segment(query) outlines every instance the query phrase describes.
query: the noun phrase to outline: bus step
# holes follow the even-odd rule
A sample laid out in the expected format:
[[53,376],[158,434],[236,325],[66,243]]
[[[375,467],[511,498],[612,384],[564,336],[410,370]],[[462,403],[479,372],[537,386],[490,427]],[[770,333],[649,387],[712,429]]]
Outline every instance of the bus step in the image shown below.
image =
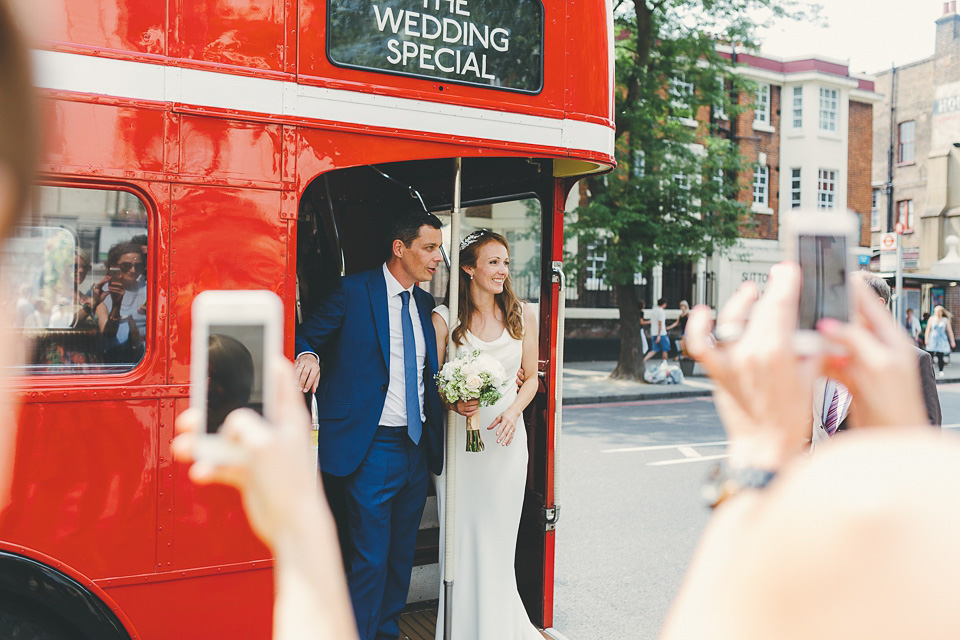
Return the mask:
[[400,633],[399,640],[434,640],[436,631],[437,610],[437,603],[434,601],[429,605],[404,612],[401,616],[399,623]]
[[[431,603],[410,608],[401,615],[399,622],[400,633],[399,640],[434,640],[436,632],[436,625],[438,610],[438,604],[436,600]],[[546,640],[553,640],[553,636],[544,631],[539,631]]]
[[422,529],[418,532],[416,546],[414,561],[414,566],[428,565],[438,563],[439,559],[439,539],[440,533],[439,528],[431,528],[427,529]]

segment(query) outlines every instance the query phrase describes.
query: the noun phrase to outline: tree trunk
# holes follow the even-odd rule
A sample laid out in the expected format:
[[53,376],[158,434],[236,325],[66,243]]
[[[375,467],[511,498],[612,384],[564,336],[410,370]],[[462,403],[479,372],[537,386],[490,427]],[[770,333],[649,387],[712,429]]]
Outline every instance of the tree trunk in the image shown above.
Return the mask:
[[641,350],[642,345],[640,335],[642,328],[640,323],[639,300],[636,287],[632,283],[627,285],[614,285],[615,292],[620,316],[620,352],[617,366],[611,374],[611,378],[636,380],[642,379],[643,369],[643,354]]

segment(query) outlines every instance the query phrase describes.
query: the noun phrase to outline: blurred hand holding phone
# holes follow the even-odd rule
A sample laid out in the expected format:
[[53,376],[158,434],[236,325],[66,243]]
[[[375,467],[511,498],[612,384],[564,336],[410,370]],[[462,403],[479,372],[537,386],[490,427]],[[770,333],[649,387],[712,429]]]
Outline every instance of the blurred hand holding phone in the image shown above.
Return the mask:
[[282,303],[274,293],[264,290],[232,290],[228,291],[204,291],[195,298],[192,310],[191,407],[201,410],[206,427],[205,432],[196,436],[194,452],[196,459],[222,463],[237,459],[241,450],[218,435],[219,427],[230,412],[240,408],[252,409],[270,421],[274,418],[270,400],[273,396],[272,378],[265,375],[275,360],[282,357]]
[[787,259],[798,262],[801,268],[801,293],[799,305],[798,328],[795,343],[798,352],[812,354],[822,352],[825,344],[815,329],[822,318],[831,318],[847,323],[851,316],[851,300],[849,290],[849,278],[856,268],[853,258],[853,248],[859,244],[859,219],[856,214],[843,210],[825,209],[803,210],[793,210],[784,220],[784,241]]

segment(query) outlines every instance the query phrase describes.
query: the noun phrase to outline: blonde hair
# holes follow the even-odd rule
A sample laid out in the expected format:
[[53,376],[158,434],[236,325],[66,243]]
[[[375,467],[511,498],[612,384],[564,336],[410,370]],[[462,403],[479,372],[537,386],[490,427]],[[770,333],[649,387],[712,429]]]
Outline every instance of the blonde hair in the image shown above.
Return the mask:
[[[469,242],[465,239],[460,252],[460,278],[458,318],[457,325],[452,334],[453,342],[458,345],[464,344],[466,331],[469,327],[469,321],[476,309],[469,291],[473,282],[462,266],[476,267],[480,249],[491,242],[497,242],[507,249],[509,256],[509,246],[506,238],[494,232],[484,229],[468,235],[477,237]],[[495,303],[502,312],[506,329],[511,337],[518,340],[523,337],[522,313],[522,304],[512,290],[511,280],[508,273],[501,293],[495,295]]]
[[952,319],[952,314],[948,311],[941,305],[938,305],[934,307],[934,314],[938,310],[942,311],[942,315],[948,319]]

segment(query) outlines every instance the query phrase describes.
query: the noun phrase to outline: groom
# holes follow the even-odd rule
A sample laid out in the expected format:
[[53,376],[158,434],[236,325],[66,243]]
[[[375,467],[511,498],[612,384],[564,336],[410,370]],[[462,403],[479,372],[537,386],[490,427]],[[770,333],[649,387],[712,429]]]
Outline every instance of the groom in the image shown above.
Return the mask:
[[[376,269],[347,276],[313,311],[296,333],[297,370],[304,392],[315,389],[319,415],[319,465],[325,473],[344,478],[351,545],[347,545],[348,585],[361,640],[396,640],[399,634],[398,620],[407,598],[414,556],[415,544],[428,486],[428,469],[439,474],[443,463],[443,412],[434,377],[438,369],[436,337],[430,316],[435,300],[415,284],[431,280],[441,259],[441,221],[430,213],[413,211],[402,215],[390,225],[391,252],[386,262]],[[319,380],[319,357],[323,355],[324,377]]]

